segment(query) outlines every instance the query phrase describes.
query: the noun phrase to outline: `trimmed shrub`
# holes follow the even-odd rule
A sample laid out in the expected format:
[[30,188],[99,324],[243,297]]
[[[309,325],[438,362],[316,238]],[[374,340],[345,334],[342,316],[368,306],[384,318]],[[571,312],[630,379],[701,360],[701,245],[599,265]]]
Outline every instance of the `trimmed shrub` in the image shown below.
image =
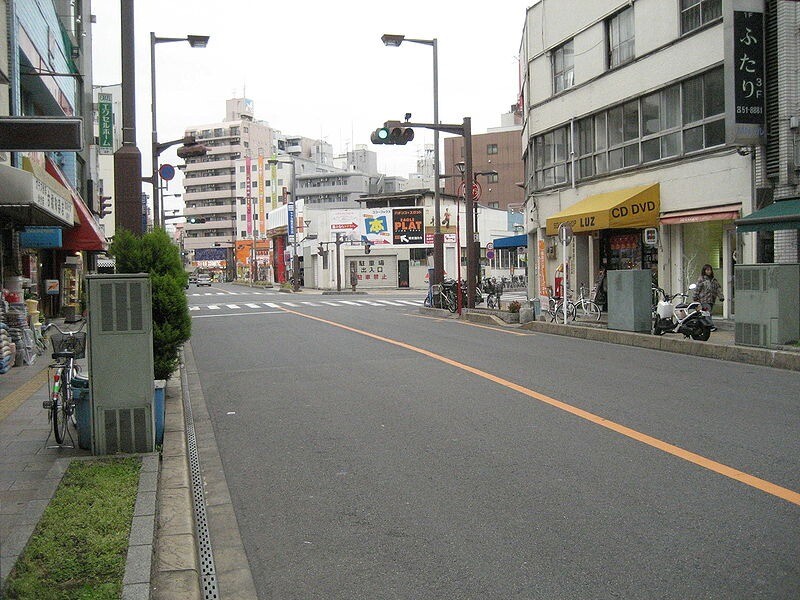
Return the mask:
[[510,313],[519,313],[521,306],[521,305],[518,301],[514,300],[514,301],[510,302],[508,306],[508,309]]
[[184,289],[188,282],[188,275],[183,269],[179,249],[163,229],[157,229],[139,237],[126,230],[117,230],[109,252],[115,257],[117,273],[147,273],[151,274],[152,298],[154,379],[168,379],[178,366],[180,346],[191,337],[191,321]]

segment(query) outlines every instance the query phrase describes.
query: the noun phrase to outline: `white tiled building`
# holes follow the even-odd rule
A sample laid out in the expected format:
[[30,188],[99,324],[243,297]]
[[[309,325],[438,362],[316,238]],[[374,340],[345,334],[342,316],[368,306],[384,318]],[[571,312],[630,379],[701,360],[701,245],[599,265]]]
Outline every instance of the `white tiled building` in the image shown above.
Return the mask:
[[[732,60],[726,63],[725,10],[746,0],[540,0],[528,9],[521,45],[521,74],[525,121],[522,142],[526,165],[526,207],[531,265],[544,265],[543,275],[530,277],[531,293],[544,294],[543,286],[552,285],[561,251],[555,237],[559,223],[570,222],[577,236],[569,248],[571,282],[592,283],[600,269],[651,269],[660,286],[677,293],[696,279],[703,263],[711,263],[726,290],[723,314],[730,315],[734,261],[762,262],[772,250],[771,234],[737,234],[735,220],[756,210],[766,196],[777,199],[799,195],[789,157],[797,139],[797,130],[790,130],[788,117],[798,112],[797,46],[798,2],[765,1],[766,85],[781,89],[780,99],[773,93],[774,108],[767,103],[768,142],[744,145],[726,136],[726,109],[732,105],[725,87]],[[797,232],[775,232],[775,253],[780,254],[785,239],[788,259],[797,262]],[[780,75],[771,69],[770,52],[793,56]],[[647,246],[644,234],[646,228],[656,229],[657,241]]]

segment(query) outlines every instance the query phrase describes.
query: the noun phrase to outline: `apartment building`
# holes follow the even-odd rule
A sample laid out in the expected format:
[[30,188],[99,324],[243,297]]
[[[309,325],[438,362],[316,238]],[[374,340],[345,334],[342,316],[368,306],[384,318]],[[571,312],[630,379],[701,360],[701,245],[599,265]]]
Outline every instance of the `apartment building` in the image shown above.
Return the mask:
[[[524,166],[522,158],[522,133],[521,116],[512,106],[512,111],[502,116],[500,127],[488,129],[486,133],[472,134],[473,171],[480,174],[475,177],[481,189],[481,194],[478,201],[481,205],[492,208],[520,210],[525,198],[524,190],[518,185],[524,181]],[[456,164],[464,161],[464,140],[461,136],[444,138],[444,154],[440,164],[445,174],[458,174]],[[455,195],[461,182],[459,178],[450,177],[444,180],[443,189],[448,194]]]
[[524,109],[525,208],[530,264],[538,267],[529,293],[543,294],[546,286],[554,284],[557,266],[563,260],[556,236],[560,223],[570,224],[576,236],[567,253],[572,282],[597,282],[599,273],[612,269],[651,269],[655,281],[668,290],[682,291],[695,281],[703,264],[711,263],[725,288],[721,312],[729,317],[734,296],[733,265],[739,262],[772,261],[774,252],[785,246],[786,257],[797,262],[797,231],[750,233],[737,232],[736,220],[779,198],[797,197],[798,189],[790,148],[797,148],[797,126],[789,117],[798,115],[797,52],[798,3],[773,0],[601,0],[589,3],[578,0],[540,1],[528,8],[521,45],[522,104]]

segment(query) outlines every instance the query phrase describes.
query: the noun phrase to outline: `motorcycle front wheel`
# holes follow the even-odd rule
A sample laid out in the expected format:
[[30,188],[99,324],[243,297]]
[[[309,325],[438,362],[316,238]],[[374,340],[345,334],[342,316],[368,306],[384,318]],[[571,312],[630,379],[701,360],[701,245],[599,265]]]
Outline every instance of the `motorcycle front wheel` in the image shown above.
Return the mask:
[[692,339],[700,341],[706,341],[710,338],[711,332],[711,328],[707,327],[703,327],[694,331],[690,334]]

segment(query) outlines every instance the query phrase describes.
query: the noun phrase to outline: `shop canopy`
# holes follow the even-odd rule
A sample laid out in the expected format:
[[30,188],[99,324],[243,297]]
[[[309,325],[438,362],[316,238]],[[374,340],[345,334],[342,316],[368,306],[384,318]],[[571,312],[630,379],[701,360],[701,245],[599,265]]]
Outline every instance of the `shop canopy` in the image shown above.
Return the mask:
[[546,235],[557,235],[560,223],[569,223],[574,233],[586,233],[606,229],[620,229],[654,227],[658,226],[660,207],[660,189],[658,183],[654,183],[591,196],[548,218],[546,225]]
[[661,217],[660,222],[663,225],[684,224],[720,220],[733,220],[739,217],[741,208],[741,204],[731,204],[727,205],[666,213]]
[[518,235],[501,238],[493,240],[493,247],[496,249],[523,247],[527,247],[527,235],[525,234]]
[[800,229],[800,198],[784,200],[779,200],[764,208],[735,221],[738,233],[765,231],[776,231],[796,229]]
[[64,228],[62,248],[73,251],[106,251],[108,246],[105,237],[94,218],[89,210],[80,198],[73,196],[72,200],[75,209],[76,219],[76,225],[70,229]]

